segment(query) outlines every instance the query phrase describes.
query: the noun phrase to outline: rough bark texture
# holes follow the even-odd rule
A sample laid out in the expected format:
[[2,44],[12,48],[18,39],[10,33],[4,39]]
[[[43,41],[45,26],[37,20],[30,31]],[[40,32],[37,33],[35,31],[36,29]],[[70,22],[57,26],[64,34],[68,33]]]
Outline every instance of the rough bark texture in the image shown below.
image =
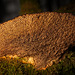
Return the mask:
[[44,67],[48,66],[46,65],[51,65],[52,63],[52,61],[57,61],[55,62],[59,61],[60,58],[65,51],[68,50],[68,49],[70,45],[75,46],[75,16],[71,15],[73,14],[66,13],[46,12],[44,13],[32,14],[28,14],[21,16],[18,17],[14,19],[9,21],[2,24],[0,24],[0,57],[8,55],[16,55],[20,57],[23,57],[30,56],[34,58],[34,61],[35,67],[39,68]]

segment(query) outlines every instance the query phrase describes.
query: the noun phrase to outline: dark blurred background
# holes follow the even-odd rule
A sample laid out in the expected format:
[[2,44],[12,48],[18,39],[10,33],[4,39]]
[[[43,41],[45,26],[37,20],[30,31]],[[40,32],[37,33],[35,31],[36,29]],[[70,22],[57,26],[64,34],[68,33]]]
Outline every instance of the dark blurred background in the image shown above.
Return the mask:
[[75,14],[75,0],[0,0],[0,23],[2,23],[9,20],[14,18],[20,15],[26,14],[29,13],[27,14],[34,13],[47,12],[47,11],[54,12],[65,12],[66,14],[66,12],[70,13]]

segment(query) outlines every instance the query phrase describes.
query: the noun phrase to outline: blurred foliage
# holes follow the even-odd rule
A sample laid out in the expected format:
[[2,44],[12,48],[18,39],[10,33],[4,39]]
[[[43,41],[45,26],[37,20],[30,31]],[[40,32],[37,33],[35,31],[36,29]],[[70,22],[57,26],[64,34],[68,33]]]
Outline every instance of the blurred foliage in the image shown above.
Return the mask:
[[72,1],[71,3],[65,6],[59,8],[56,12],[58,12],[61,13],[59,12],[64,13],[73,13],[71,14],[75,15],[75,1]]
[[27,14],[28,13],[29,14],[33,13],[37,13],[41,12],[41,10],[37,0],[20,0],[21,8],[20,15]]
[[[42,12],[41,7],[40,9],[40,5],[38,1],[39,0],[20,0],[21,8],[20,15],[26,14],[37,13]],[[56,12],[69,13],[71,13],[75,15],[75,0],[71,0],[73,1],[67,5],[61,7],[57,10],[53,12]]]

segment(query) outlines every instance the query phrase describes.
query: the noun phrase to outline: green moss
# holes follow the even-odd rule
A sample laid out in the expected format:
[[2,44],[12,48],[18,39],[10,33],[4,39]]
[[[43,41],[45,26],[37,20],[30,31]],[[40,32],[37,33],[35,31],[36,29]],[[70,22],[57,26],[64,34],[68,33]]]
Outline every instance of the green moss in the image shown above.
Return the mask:
[[55,64],[50,67],[46,68],[46,70],[36,70],[33,65],[29,64],[26,64],[22,63],[21,59],[22,60],[21,58],[17,59],[4,59],[0,58],[0,75],[75,75],[75,52],[70,51],[69,53],[66,53],[65,59],[60,62],[57,64]]
[[31,64],[23,64],[20,59],[16,60],[18,59],[0,59],[0,75],[2,74],[3,75],[24,75],[22,74],[30,75],[37,74],[36,70],[34,68]]

